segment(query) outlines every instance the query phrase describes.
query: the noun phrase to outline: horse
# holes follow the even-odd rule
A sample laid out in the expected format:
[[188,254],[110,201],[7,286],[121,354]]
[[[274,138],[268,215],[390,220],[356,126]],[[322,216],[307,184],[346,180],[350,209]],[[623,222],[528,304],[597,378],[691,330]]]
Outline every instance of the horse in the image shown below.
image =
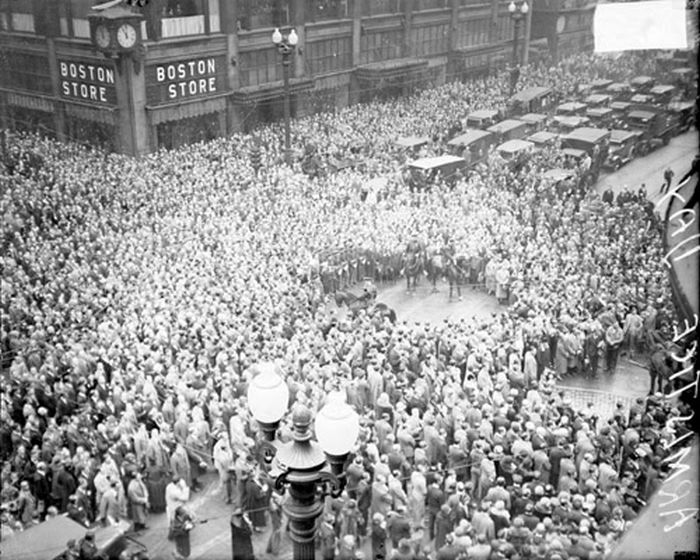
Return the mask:
[[392,324],[395,324],[397,319],[396,312],[385,304],[380,302],[376,304],[372,310],[372,315],[379,315],[383,318],[388,318]]
[[429,255],[426,261],[426,270],[429,280],[432,285],[432,293],[438,292],[437,285],[437,280],[445,275],[444,266],[444,259],[442,254],[436,252]]
[[334,293],[334,299],[337,306],[341,307],[345,304],[349,309],[354,311],[362,309],[368,309],[371,303],[375,301],[377,296],[377,289],[373,282],[367,279],[365,279],[361,292],[355,293],[349,290],[339,290]]
[[423,258],[421,252],[408,252],[404,255],[402,271],[406,278],[407,286],[407,293],[414,293],[417,284],[417,280],[423,268]]

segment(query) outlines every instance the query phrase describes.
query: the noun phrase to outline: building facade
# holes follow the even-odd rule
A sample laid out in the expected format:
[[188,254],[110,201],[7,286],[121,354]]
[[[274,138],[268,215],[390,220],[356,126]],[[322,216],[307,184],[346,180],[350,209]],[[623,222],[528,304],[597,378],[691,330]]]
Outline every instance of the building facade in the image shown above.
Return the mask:
[[[0,126],[39,130],[58,138],[87,142],[134,155],[255,128],[259,124],[280,119],[283,113],[284,86],[282,59],[271,39],[274,28],[295,29],[300,39],[291,60],[289,85],[291,114],[297,116],[405,93],[415,89],[490,72],[509,63],[514,25],[508,11],[509,0],[130,0],[103,2],[98,9],[119,10],[137,21],[138,46],[133,52],[105,52],[96,33],[88,17],[100,0],[0,0]],[[519,39],[527,44],[528,32]]]

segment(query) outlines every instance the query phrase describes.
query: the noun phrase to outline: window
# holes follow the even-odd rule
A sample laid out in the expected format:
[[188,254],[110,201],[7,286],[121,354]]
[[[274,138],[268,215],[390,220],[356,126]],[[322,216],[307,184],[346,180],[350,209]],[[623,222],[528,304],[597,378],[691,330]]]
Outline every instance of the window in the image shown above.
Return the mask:
[[461,22],[457,29],[457,45],[459,48],[485,44],[489,43],[489,29],[490,23],[488,19],[475,19]]
[[363,33],[361,37],[361,64],[365,64],[400,58],[402,57],[403,30],[398,28],[398,30],[373,32]]
[[369,16],[387,14],[401,13],[402,11],[400,0],[363,0],[362,11],[362,15]]
[[279,81],[283,79],[281,56],[277,51],[276,47],[244,52],[240,52],[238,65],[239,71],[240,83],[241,87],[254,86],[271,82]]
[[306,18],[307,22],[315,22],[327,20],[342,19],[350,17],[350,9],[349,4],[350,0],[306,0]]
[[15,51],[3,51],[0,55],[0,73],[3,77],[5,82],[8,86],[16,89],[39,92],[48,94],[52,93],[52,89],[49,66],[47,56],[38,54],[26,53]]
[[449,51],[448,38],[448,24],[439,24],[430,26],[420,27],[413,30],[412,34],[414,53],[419,56],[443,53]]
[[59,15],[60,31],[61,35],[86,39],[90,39],[90,31],[89,22],[87,16],[91,8],[100,2],[94,0],[62,0],[59,5]]
[[445,0],[417,0],[416,2],[417,10],[421,11],[422,10],[441,9],[449,7],[449,3]]
[[239,30],[246,31],[256,29],[272,27],[283,27],[289,25],[290,19],[289,0],[240,0],[239,5],[239,15],[238,24]]
[[347,37],[310,42],[306,44],[306,59],[311,73],[317,75],[340,70],[350,68],[352,64],[352,42],[351,37]]
[[0,4],[0,26],[1,30],[25,33],[35,33],[35,23],[33,2],[29,0],[6,0]]

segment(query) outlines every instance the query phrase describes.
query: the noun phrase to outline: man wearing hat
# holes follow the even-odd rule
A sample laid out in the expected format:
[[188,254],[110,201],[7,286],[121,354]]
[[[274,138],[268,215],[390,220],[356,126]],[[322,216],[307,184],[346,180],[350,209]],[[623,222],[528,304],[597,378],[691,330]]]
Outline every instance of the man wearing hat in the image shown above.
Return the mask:
[[372,518],[370,533],[372,555],[372,559],[387,558],[386,549],[386,543],[388,536],[386,524],[384,517],[381,513],[375,513]]
[[98,558],[98,550],[97,546],[95,542],[95,534],[94,530],[88,530],[83,538],[79,541],[80,560],[93,560]]
[[335,554],[337,543],[337,538],[335,530],[335,516],[331,513],[326,513],[323,517],[321,523],[318,528],[317,532],[319,540],[320,549],[323,560],[332,560],[335,558]]
[[238,507],[233,512],[230,523],[231,527],[231,533],[233,556],[233,560],[255,560],[254,552],[252,542],[252,526],[246,517],[242,508]]
[[393,547],[396,548],[402,539],[410,539],[411,535],[411,525],[409,520],[406,515],[407,507],[402,504],[398,504],[394,511],[390,512],[387,521],[387,527],[388,535],[392,542]]

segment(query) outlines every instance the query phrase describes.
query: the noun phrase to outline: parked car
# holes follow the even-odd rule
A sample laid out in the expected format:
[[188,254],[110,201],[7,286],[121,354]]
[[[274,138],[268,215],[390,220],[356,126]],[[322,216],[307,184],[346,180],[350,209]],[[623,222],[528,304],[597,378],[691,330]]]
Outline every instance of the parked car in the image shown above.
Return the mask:
[[550,87],[534,86],[520,91],[511,97],[509,101],[510,113],[512,115],[543,112],[547,111],[552,102],[553,92]]
[[534,149],[534,143],[525,140],[517,139],[512,139],[500,144],[496,149],[499,154],[502,157],[507,160],[514,160],[530,152]]
[[544,148],[548,146],[557,146],[559,143],[559,134],[547,131],[539,131],[527,137],[526,136],[526,140],[534,144],[534,149],[539,150]]
[[600,92],[605,91],[608,86],[614,82],[609,79],[598,79],[591,82],[591,90],[596,92]]
[[486,130],[495,135],[497,142],[502,142],[513,139],[519,139],[524,137],[528,131],[528,124],[522,121],[513,119],[508,119],[490,126]]
[[590,158],[590,165],[583,178],[584,184],[591,185],[597,181],[600,169],[603,163],[607,158],[609,147],[609,141],[611,134],[609,130],[590,127],[581,127],[562,137],[562,147],[565,154],[576,162],[580,162],[586,155]]
[[659,105],[668,105],[679,93],[678,89],[675,86],[667,84],[661,84],[653,87],[649,92],[653,99],[653,102]]
[[517,117],[517,119],[527,124],[528,133],[532,133],[543,130],[545,129],[548,121],[548,117],[546,114],[538,113],[528,113],[521,116]]
[[555,110],[555,115],[568,116],[572,116],[583,115],[585,112],[587,107],[585,103],[571,101],[569,102],[563,103],[557,106]]
[[[79,543],[88,530],[82,525],[65,516],[57,516],[46,520],[21,532],[9,536],[4,536],[0,544],[0,557],[15,560],[62,560],[67,550],[67,542],[72,539]],[[148,560],[148,552],[146,546],[124,532],[130,527],[128,522],[123,521],[116,525],[94,529],[94,541],[100,555],[107,560],[137,559]]]
[[644,155],[659,147],[667,145],[672,137],[676,135],[679,125],[671,113],[662,109],[654,110],[636,110],[630,111],[627,117],[627,122],[630,130],[638,130],[642,132],[638,144],[638,152]]
[[466,124],[468,128],[473,128],[486,129],[497,122],[499,118],[499,112],[495,110],[477,110],[467,115],[467,120]]
[[631,161],[636,155],[637,144],[641,135],[641,131],[613,129],[610,136],[608,156],[603,163],[603,169],[616,170]]
[[551,132],[556,132],[560,134],[567,134],[578,128],[585,126],[590,122],[590,118],[583,116],[558,116],[553,117],[553,118],[549,125],[547,130]]
[[613,111],[613,128],[627,128],[626,117],[632,105],[629,101],[612,101],[609,108]]
[[673,115],[677,123],[677,133],[679,134],[687,131],[694,125],[696,118],[696,114],[695,103],[688,101],[672,101],[667,108],[669,112]]
[[598,107],[606,107],[610,104],[611,100],[611,95],[604,93],[596,93],[587,96],[583,101],[589,108]]
[[599,128],[609,128],[612,126],[614,119],[614,113],[612,109],[605,107],[593,107],[586,110],[586,115],[590,120],[592,126]]
[[628,101],[632,94],[632,90],[629,84],[622,82],[616,82],[611,84],[606,88],[606,92],[611,95],[611,98],[615,101]]
[[630,79],[630,85],[633,91],[640,93],[644,93],[649,91],[655,84],[655,79],[650,76],[638,76]]
[[449,183],[453,183],[457,178],[466,168],[466,162],[464,158],[452,155],[443,155],[433,157],[421,158],[413,161],[408,164],[410,175],[409,183],[411,188],[418,189],[428,188],[430,184],[442,179]]
[[430,138],[426,136],[405,136],[407,137],[402,137],[395,140],[396,145],[404,148],[413,149],[418,149],[426,145],[430,142]]
[[490,148],[494,144],[496,140],[493,134],[487,131],[473,129],[452,139],[447,143],[450,148],[451,155],[461,156],[466,162],[468,167],[472,167],[487,160]]

